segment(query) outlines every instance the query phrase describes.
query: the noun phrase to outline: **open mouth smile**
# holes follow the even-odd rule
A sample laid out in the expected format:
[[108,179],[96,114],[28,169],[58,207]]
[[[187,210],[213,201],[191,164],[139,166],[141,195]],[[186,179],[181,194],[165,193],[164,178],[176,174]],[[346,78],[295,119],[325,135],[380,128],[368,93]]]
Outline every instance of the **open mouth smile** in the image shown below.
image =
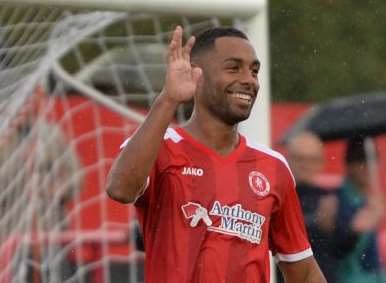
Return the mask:
[[248,93],[237,92],[233,92],[229,94],[232,96],[232,97],[237,99],[245,103],[246,101],[249,104],[251,104],[253,99],[253,97],[252,95]]

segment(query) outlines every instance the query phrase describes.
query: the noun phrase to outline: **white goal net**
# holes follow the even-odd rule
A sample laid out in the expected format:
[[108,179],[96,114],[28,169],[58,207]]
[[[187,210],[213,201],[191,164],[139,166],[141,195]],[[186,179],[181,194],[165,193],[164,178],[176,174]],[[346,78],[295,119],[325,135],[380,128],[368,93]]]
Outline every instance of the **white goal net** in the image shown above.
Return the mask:
[[[170,16],[165,10],[161,13],[137,10],[131,12],[98,10],[96,5],[80,9],[36,4],[43,1],[1,1],[0,6],[0,283],[17,282],[143,282],[143,265],[144,255],[136,226],[135,211],[131,206],[118,204],[107,198],[103,188],[108,170],[117,154],[121,143],[141,122],[149,106],[162,87],[165,67],[164,54],[171,32],[178,23],[184,27],[185,37],[211,26],[236,25],[248,33],[251,23],[225,14],[219,16],[197,15],[184,16],[175,12]],[[189,116],[191,105],[185,104],[176,114],[176,124]]]

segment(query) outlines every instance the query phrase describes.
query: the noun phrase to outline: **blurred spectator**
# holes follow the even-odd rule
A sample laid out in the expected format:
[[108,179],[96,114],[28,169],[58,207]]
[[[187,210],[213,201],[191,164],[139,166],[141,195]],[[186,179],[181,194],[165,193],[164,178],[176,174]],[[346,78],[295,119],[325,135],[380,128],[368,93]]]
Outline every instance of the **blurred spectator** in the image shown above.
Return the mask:
[[384,205],[383,198],[378,189],[371,187],[369,167],[369,162],[376,162],[367,158],[363,140],[362,138],[350,139],[347,145],[345,157],[346,169],[346,177],[338,192],[338,212],[336,222],[336,250],[339,261],[338,269],[339,271],[339,282],[344,283],[348,282],[353,283],[367,283],[386,282],[380,262],[377,245],[376,230],[384,212],[383,205]]
[[[49,233],[63,231],[69,228],[69,218],[67,214],[67,206],[80,192],[83,184],[82,177],[81,164],[76,152],[65,135],[60,127],[56,124],[50,123],[42,119],[37,119],[34,124],[30,134],[32,138],[31,143],[30,158],[31,179],[29,190],[34,213],[34,232]],[[47,245],[43,244],[39,245],[39,249],[31,247],[29,260],[34,261],[35,266],[40,264],[40,271],[32,266],[29,269],[28,279],[32,281],[37,280],[39,277],[41,281],[60,282],[72,277],[76,271],[76,264],[70,260],[68,255],[62,256],[60,260],[54,260],[52,256],[64,252],[66,243],[52,241]],[[48,268],[43,267],[48,264]]]
[[[4,222],[0,227],[0,239],[4,242],[20,234],[35,239],[41,237],[34,234],[39,232],[41,236],[49,236],[49,244],[43,241],[39,244],[20,243],[15,250],[12,261],[12,276],[16,277],[22,274],[28,282],[38,282],[42,281],[59,282],[71,277],[75,271],[75,265],[65,256],[61,256],[60,260],[53,258],[59,254],[64,254],[64,249],[60,240],[54,241],[59,231],[68,229],[67,205],[80,191],[82,187],[82,174],[80,161],[75,150],[71,145],[59,126],[33,116],[24,115],[0,137],[0,178],[7,196],[0,199],[0,213],[8,217],[3,217]],[[25,222],[25,225],[16,225],[21,222]],[[49,235],[50,231],[56,234]]]
[[[324,151],[323,144],[317,136],[309,132],[304,132],[291,139],[286,146],[288,154],[287,158],[292,171],[296,180],[296,185],[299,198],[303,211],[305,224],[314,255],[321,269],[329,283],[339,282],[336,279],[336,263],[335,254],[333,251],[333,236],[337,199],[334,191],[328,190],[315,184],[316,177],[320,174],[324,164]],[[280,277],[278,282],[283,282]]]
[[67,138],[63,133],[59,126],[40,119],[35,124],[35,130],[34,149],[32,161],[32,175],[34,187],[31,189],[33,193],[32,197],[35,204],[37,230],[48,232],[56,229],[65,230],[68,226],[68,219],[66,216],[66,206],[80,193],[82,186],[82,174],[80,161],[74,149]]

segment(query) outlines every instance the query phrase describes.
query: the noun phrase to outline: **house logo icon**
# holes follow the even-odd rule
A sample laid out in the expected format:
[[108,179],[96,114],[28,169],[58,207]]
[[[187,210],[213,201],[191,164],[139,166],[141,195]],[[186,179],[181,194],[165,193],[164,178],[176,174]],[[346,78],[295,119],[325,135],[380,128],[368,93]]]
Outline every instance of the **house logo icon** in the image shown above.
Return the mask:
[[200,204],[192,202],[188,202],[187,204],[181,206],[181,208],[186,219],[191,219],[190,224],[191,227],[196,227],[199,223],[201,219],[207,226],[211,226],[212,225],[212,221],[209,217],[207,209],[200,205]]

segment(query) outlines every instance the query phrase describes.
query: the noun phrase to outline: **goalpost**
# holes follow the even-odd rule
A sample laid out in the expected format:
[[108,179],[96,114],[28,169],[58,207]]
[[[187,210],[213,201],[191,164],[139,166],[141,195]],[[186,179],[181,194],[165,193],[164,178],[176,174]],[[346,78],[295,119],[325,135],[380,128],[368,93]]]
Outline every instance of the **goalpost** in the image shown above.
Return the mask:
[[[185,37],[210,26],[233,25],[245,31],[255,47],[262,66],[259,76],[260,92],[249,120],[241,124],[241,131],[254,140],[264,144],[270,144],[268,33],[266,0],[191,0],[0,0],[0,259],[0,282],[143,282],[143,257],[136,236],[135,212],[131,206],[119,205],[106,198],[103,187],[106,176],[122,140],[138,126],[162,86],[165,67],[164,57],[170,34],[178,23],[184,27]],[[189,115],[190,105],[186,104],[178,110],[176,121],[181,122]]]

